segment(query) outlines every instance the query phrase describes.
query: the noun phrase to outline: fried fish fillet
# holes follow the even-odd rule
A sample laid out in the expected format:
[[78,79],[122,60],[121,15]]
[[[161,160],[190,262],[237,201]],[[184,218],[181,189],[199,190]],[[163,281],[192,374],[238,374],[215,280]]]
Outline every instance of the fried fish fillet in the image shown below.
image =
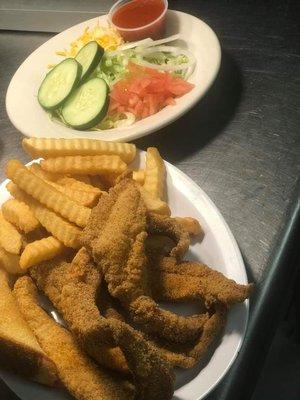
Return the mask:
[[70,392],[79,400],[134,400],[134,395],[133,388],[129,384],[97,367],[81,350],[71,333],[61,326],[56,323],[38,304],[38,294],[35,286],[30,277],[23,277],[18,279],[15,285],[14,292],[24,317],[36,336],[40,344],[48,356],[55,363],[60,378]]
[[[193,344],[181,345],[176,344],[166,341],[161,340],[160,338],[151,336],[142,332],[143,338],[149,342],[165,359],[175,367],[190,368],[194,366],[205,354],[210,346],[218,337],[225,326],[227,308],[219,305],[210,311],[210,316],[207,322],[205,323],[201,334]],[[101,289],[101,309],[105,308],[105,313],[109,318],[113,318],[124,322],[124,317],[116,305],[114,300],[105,289],[105,285],[103,285]]]
[[210,268],[204,264],[197,262],[192,262],[184,261],[179,263],[172,257],[163,257],[159,260],[156,260],[156,263],[152,264],[153,272],[152,276],[156,277],[152,287],[153,294],[156,299],[162,301],[187,301],[201,299],[208,305],[218,302],[227,306],[242,302],[249,297],[253,288],[253,284],[244,285],[236,283],[234,280],[226,278],[223,274]]
[[[70,328],[76,336],[78,341],[95,360],[108,366],[112,363],[113,367],[124,372],[128,371],[127,363],[133,375],[140,400],[153,400],[151,393],[157,393],[156,400],[168,400],[173,392],[173,383],[174,379],[171,366],[150,343],[145,340],[140,334],[123,322],[115,323],[112,317],[116,320],[116,314],[112,315],[112,309],[108,319],[101,316],[96,305],[96,293],[101,281],[101,275],[91,261],[89,255],[85,249],[81,249],[77,254],[71,264],[62,262],[52,266],[40,265],[31,269],[31,274],[40,288],[50,299],[61,313]],[[143,349],[143,353],[136,352],[136,348]],[[115,347],[106,348],[108,343]],[[108,306],[105,306],[105,314],[108,310]],[[128,339],[123,337],[128,334]],[[103,333],[105,341],[103,341],[102,334]],[[145,377],[144,371],[148,371]],[[163,388],[160,382],[164,382]],[[125,353],[126,361],[123,354]]]
[[40,264],[30,269],[30,275],[36,282],[38,286],[52,302],[57,309],[63,316],[68,326],[76,336],[81,345],[96,362],[112,369],[114,369],[128,374],[128,369],[126,361],[120,349],[116,347],[109,325],[106,319],[102,318],[96,305],[96,293],[98,288],[101,283],[102,277],[98,270],[94,266],[87,251],[83,248],[76,255],[71,264],[58,259],[45,263]]
[[[145,253],[145,241],[147,237],[147,215],[145,206],[135,182],[130,179],[124,179],[99,200],[98,205],[93,209],[91,217],[83,232],[82,239],[84,245],[91,253],[107,284],[109,293],[120,301],[123,306],[128,310],[134,322],[141,325],[149,333],[154,333],[165,339],[180,343],[192,342],[199,336],[205,323],[208,319],[207,313],[187,317],[183,317],[160,308],[151,297],[151,289],[149,284],[147,264],[148,260]],[[149,229],[157,234],[161,230],[171,235],[178,243],[172,251],[172,255],[180,257],[188,245],[188,232],[178,228],[179,224],[175,221],[170,223],[167,219],[150,216],[148,220]],[[180,242],[181,232],[185,232],[184,239]]]

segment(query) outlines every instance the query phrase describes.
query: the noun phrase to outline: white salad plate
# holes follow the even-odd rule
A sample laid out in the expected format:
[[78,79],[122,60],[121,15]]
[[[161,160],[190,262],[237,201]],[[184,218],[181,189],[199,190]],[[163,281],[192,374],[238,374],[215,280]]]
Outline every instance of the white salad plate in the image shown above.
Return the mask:
[[216,77],[220,65],[221,53],[219,42],[215,34],[207,24],[192,15],[177,11],[169,10],[167,14],[166,29],[166,37],[178,33],[181,39],[177,42],[184,48],[192,52],[196,60],[195,70],[188,81],[196,85],[191,91],[180,98],[176,99],[176,105],[166,107],[157,113],[139,121],[130,126],[100,131],[80,131],[70,128],[50,119],[48,114],[42,109],[37,100],[38,89],[46,73],[48,64],[56,64],[64,59],[60,56],[56,55],[55,52],[69,47],[71,42],[78,38],[86,27],[94,27],[97,23],[107,25],[107,16],[102,16],[88,20],[72,27],[53,37],[38,48],[23,62],[14,75],[7,90],[6,101],[6,109],[9,117],[14,126],[26,136],[72,138],[78,137],[91,138],[114,141],[130,141],[149,134],[162,128],[180,117],[196,104],[207,91]]
[[[241,284],[247,284],[247,277],[244,264],[237,244],[228,226],[216,206],[201,188],[181,171],[172,165],[166,162],[168,176],[167,181],[167,190],[168,202],[172,211],[172,215],[179,216],[191,216],[199,220],[205,233],[204,238],[201,242],[194,238],[186,259],[201,261]],[[193,368],[189,370],[176,370],[176,389],[172,400],[199,400],[204,398],[220,381],[225,375],[234,361],[239,351],[245,334],[248,316],[248,300],[241,304],[235,305],[229,312],[225,330],[207,356]],[[4,371],[0,371],[0,376],[13,391],[23,400],[66,400],[71,398],[64,390],[48,388]],[[185,315],[194,313],[195,309],[183,304],[167,308],[175,312]],[[0,205],[10,197],[5,187],[7,181],[0,184]],[[139,152],[139,163],[143,164],[144,152]]]

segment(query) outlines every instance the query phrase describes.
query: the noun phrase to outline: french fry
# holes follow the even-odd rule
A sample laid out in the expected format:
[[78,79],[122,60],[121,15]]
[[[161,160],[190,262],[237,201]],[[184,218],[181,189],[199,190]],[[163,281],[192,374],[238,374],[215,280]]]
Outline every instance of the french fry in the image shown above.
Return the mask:
[[[67,177],[63,175],[54,174],[50,172],[43,170],[40,165],[34,164],[28,167],[29,170],[55,188],[60,192],[66,195],[71,199],[80,204],[84,206],[91,207],[97,204],[97,202],[102,192],[90,185],[85,184],[72,178]],[[83,186],[89,190],[77,190],[78,187],[82,188]]]
[[81,227],[85,226],[89,218],[91,211],[89,208],[80,205],[34,174],[25,167],[22,163],[17,160],[11,160],[7,163],[6,172],[7,176],[23,190],[41,203],[58,213],[65,218]]
[[90,193],[94,193],[100,196],[102,192],[99,188],[95,187],[90,183],[88,184],[82,181],[75,179],[71,177],[65,176],[57,181],[58,184],[63,186],[67,186],[75,190],[82,191]]
[[36,175],[43,179],[47,181],[56,182],[60,179],[64,177],[65,176],[60,174],[49,172],[51,171],[46,171],[41,168],[40,164],[34,163],[27,168]]
[[2,214],[2,212],[0,212],[0,246],[4,248],[7,252],[14,254],[19,254],[21,250],[22,246],[22,237],[21,235],[15,227],[11,223],[6,220]]
[[126,163],[118,156],[112,155],[102,155],[100,156],[69,156],[53,158],[46,159],[41,161],[41,166],[44,170],[66,174],[80,174],[97,175],[114,173],[119,174],[123,173],[127,167]]
[[146,155],[146,168],[145,173],[144,188],[151,194],[153,198],[157,198],[162,200],[164,197],[165,187],[166,171],[163,159],[161,157],[156,147],[148,147]]
[[24,150],[33,157],[51,158],[65,156],[74,156],[78,155],[83,156],[114,155],[118,155],[121,159],[127,163],[129,163],[135,158],[136,152],[136,146],[133,144],[112,142],[99,140],[83,139],[62,139],[48,138],[24,138],[22,144]]
[[176,221],[180,223],[188,232],[189,234],[194,236],[197,235],[202,234],[203,232],[200,224],[199,221],[194,218],[190,217],[175,217]]
[[35,216],[43,227],[66,246],[73,248],[80,248],[80,240],[81,229],[74,225],[69,222],[58,215],[54,212],[46,208],[24,192],[16,185],[12,182],[9,182],[6,187],[13,197],[26,203],[32,209]]
[[13,274],[20,274],[25,272],[20,268],[19,262],[20,260],[20,255],[12,254],[6,251],[4,248],[0,247],[0,267],[4,268],[8,273]]
[[96,205],[100,196],[103,193],[98,194],[90,192],[75,190],[67,185],[63,186],[53,182],[50,182],[51,186],[55,187],[58,191],[64,194],[75,201],[77,203],[83,206],[88,207],[92,207]]
[[21,255],[20,260],[20,266],[23,270],[27,269],[32,266],[40,263],[41,262],[49,260],[57,256],[62,253],[65,247],[62,243],[53,236],[49,236],[49,237],[38,240],[28,244],[25,248]]
[[143,185],[145,180],[145,171],[143,170],[137,170],[132,172],[132,178],[141,185]]
[[163,215],[167,215],[170,216],[171,212],[169,207],[167,203],[159,199],[155,198],[153,198],[142,186],[138,186],[146,206],[147,210],[154,213]]
[[20,230],[26,233],[33,231],[39,227],[39,223],[30,209],[28,205],[18,200],[14,199],[10,199],[2,205],[2,213],[5,219],[15,226]]

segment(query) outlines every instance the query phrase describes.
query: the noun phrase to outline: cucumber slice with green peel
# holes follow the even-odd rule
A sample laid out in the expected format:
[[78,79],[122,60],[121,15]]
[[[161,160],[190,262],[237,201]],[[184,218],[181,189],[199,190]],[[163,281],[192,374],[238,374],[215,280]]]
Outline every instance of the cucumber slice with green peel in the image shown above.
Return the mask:
[[107,112],[109,104],[109,90],[108,86],[104,80],[100,78],[92,78],[78,87],[64,104],[62,108],[62,115],[66,123],[75,129],[82,130],[88,129],[98,124],[105,116]]
[[89,76],[95,69],[99,63],[104,53],[104,49],[95,41],[91,41],[88,43],[83,47],[81,49],[78,53],[75,58],[81,65],[82,66],[82,70],[81,79],[83,80]]
[[68,58],[63,61],[57,65],[47,74],[42,83],[39,89],[38,94],[38,100],[40,104],[44,109],[49,110],[53,110],[61,106],[66,100],[78,84],[80,80],[82,67],[74,58]]

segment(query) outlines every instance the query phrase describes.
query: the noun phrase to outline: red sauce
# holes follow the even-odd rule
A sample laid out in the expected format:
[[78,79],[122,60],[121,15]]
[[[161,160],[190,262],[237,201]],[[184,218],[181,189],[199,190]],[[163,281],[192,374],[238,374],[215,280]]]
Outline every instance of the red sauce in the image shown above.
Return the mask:
[[149,24],[156,20],[163,12],[165,8],[165,4],[163,0],[132,0],[119,8],[115,11],[112,17],[112,22],[118,27],[127,29],[138,28]]

